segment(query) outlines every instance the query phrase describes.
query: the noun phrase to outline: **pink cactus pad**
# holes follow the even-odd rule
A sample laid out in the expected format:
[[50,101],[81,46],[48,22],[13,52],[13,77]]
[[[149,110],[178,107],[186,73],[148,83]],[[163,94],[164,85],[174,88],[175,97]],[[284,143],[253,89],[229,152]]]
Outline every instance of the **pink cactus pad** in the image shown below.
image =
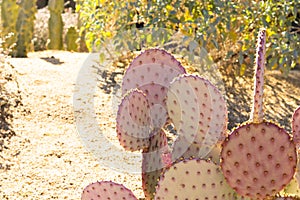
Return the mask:
[[257,43],[257,47],[255,65],[256,63],[255,70],[255,75],[254,79],[255,79],[254,85],[253,104],[250,119],[252,121],[255,123],[259,123],[263,121],[264,116],[263,107],[263,93],[264,77],[265,59],[265,55],[266,49],[265,51],[266,37],[266,31],[267,30],[263,29],[259,32]]
[[155,200],[170,200],[176,199],[180,200],[189,199],[234,199],[234,192],[229,186],[226,182],[224,177],[219,167],[213,163],[204,160],[196,159],[189,160],[184,160],[173,165],[169,168],[165,170],[160,179],[155,196]]
[[298,148],[299,146],[300,148],[300,105],[295,111],[292,117],[292,123],[293,139],[294,141]]
[[193,158],[210,160],[217,164],[220,164],[220,154],[221,150],[220,145],[215,145],[206,156],[202,156],[203,153],[199,150],[201,150],[200,145],[194,142],[191,144],[182,137],[178,137],[175,141],[172,148],[172,158],[173,162],[175,160],[180,161],[178,160]]
[[174,79],[168,91],[167,98],[167,109],[170,118],[180,136],[184,138],[189,144],[196,143],[199,145],[200,149],[199,151],[200,157],[205,157],[218,141],[222,141],[226,137],[227,119],[227,109],[225,101],[223,97],[216,87],[207,80],[198,76],[190,75],[184,75]]
[[120,104],[119,109],[117,115],[117,125],[116,127],[119,141],[122,146],[127,150],[134,151],[143,149],[148,148],[149,144],[149,139],[151,131],[150,124],[150,116],[149,105],[145,95],[141,91],[137,90],[133,90],[125,96]]
[[[152,111],[153,126],[157,128],[161,128],[165,124],[167,117],[167,112],[166,112],[164,99],[165,99],[170,82],[176,77],[181,74],[185,74],[185,69],[181,65],[172,55],[167,52],[163,50],[157,49],[148,49],[135,58],[127,69],[123,78],[122,90],[123,95],[129,91],[129,90],[137,88],[145,93],[151,109]],[[155,115],[160,120],[155,120]],[[156,105],[159,105],[154,108],[151,108]],[[160,109],[164,109],[164,112],[160,110]]]
[[223,144],[221,155],[221,165],[223,173],[230,186],[236,190],[238,194],[249,197],[262,199],[274,195],[286,186],[293,177],[296,168],[297,158],[295,146],[291,139],[290,135],[283,129],[272,123],[264,122],[259,124],[249,123],[241,126],[232,132]]
[[131,191],[121,184],[119,184],[109,181],[102,181],[100,182],[96,182],[89,185],[85,188],[82,194],[81,199],[82,200],[125,200],[123,199],[130,200],[138,200]]
[[163,156],[169,153],[169,150],[167,142],[167,137],[164,131],[162,130],[157,131],[159,132],[154,132],[154,135],[151,136],[149,140],[150,141],[150,145],[148,149],[143,151],[142,168],[142,185],[146,199],[153,199],[156,185],[162,171],[166,164]]

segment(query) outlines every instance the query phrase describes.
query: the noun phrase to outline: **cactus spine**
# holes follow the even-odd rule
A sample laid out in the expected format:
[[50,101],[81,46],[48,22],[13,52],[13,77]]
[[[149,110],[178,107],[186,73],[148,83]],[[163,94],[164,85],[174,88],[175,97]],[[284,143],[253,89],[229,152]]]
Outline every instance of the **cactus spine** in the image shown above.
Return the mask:
[[63,12],[64,6],[64,0],[49,0],[48,7],[49,11],[50,9],[49,28],[49,35],[50,41],[48,45],[48,49],[55,49],[59,50],[63,49],[63,35],[62,37],[63,29],[63,23],[61,13]]
[[18,57],[27,57],[27,54],[30,49],[31,45],[31,41],[33,37],[34,26],[35,14],[37,10],[36,7],[36,1],[34,0],[21,0],[19,13],[18,16],[16,24],[17,39],[15,56]]

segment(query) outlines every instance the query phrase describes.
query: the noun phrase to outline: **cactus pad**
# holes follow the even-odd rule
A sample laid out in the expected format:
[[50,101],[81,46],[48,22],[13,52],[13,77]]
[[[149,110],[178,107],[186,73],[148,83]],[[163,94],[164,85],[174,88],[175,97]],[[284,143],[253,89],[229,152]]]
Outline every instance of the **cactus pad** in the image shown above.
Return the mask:
[[193,158],[210,160],[217,164],[221,163],[220,162],[220,151],[221,153],[220,145],[216,145],[211,149],[209,153],[204,156],[202,156],[202,154],[200,151],[201,148],[200,148],[199,144],[198,144],[194,142],[191,144],[182,137],[178,137],[174,142],[172,149],[172,160],[174,161],[178,160],[177,161],[184,159],[188,159]]
[[85,188],[82,194],[81,199],[82,200],[106,200],[104,199],[110,200],[108,199],[115,200],[125,200],[123,199],[130,200],[137,200],[137,199],[132,192],[124,186],[110,181],[103,181],[99,182],[96,182],[89,185]]
[[280,191],[282,189],[291,181],[295,172],[297,160],[295,146],[287,132],[273,123],[264,122],[257,124],[251,123],[242,125],[231,133],[223,144],[223,148],[221,154],[221,167],[224,175],[230,186],[236,190],[239,195],[255,198],[262,198],[269,197]]
[[219,167],[213,163],[198,159],[191,160],[184,160],[173,165],[169,168],[163,173],[160,180],[158,184],[157,191],[155,195],[155,200],[186,199],[228,199],[233,199],[233,191],[226,182]]
[[263,107],[263,93],[264,77],[265,59],[265,55],[266,49],[265,51],[266,39],[266,29],[261,29],[258,35],[257,44],[255,65],[255,75],[254,79],[255,79],[254,85],[253,104],[250,119],[252,121],[255,123],[259,123],[263,121],[264,116]]
[[163,155],[169,153],[169,151],[166,134],[162,129],[153,135],[149,138],[150,143],[149,147],[147,150],[143,151],[142,164],[142,185],[146,199],[153,199],[156,185],[162,171],[165,166]]
[[293,139],[294,141],[297,146],[300,146],[300,107],[298,107],[295,111],[292,117],[292,123]]
[[[157,128],[161,128],[165,123],[167,117],[167,113],[165,109],[165,104],[164,100],[166,96],[168,87],[169,87],[171,81],[180,74],[184,74],[185,70],[182,66],[172,55],[167,52],[163,50],[157,49],[148,49],[135,58],[130,65],[126,71],[123,78],[122,87],[122,91],[123,95],[132,89],[137,88],[145,93],[150,106],[152,111],[151,115],[153,120],[153,125]],[[155,120],[154,116],[158,116],[159,120]],[[158,104],[158,107],[152,108],[152,107]],[[163,112],[159,109],[164,109],[164,112]]]
[[117,127],[116,125],[117,130],[118,138],[121,145],[127,150],[134,151],[143,149],[148,148],[149,144],[149,139],[151,130],[150,129],[150,122],[149,105],[147,101],[146,97],[141,91],[137,90],[133,90],[127,94],[123,99],[119,107],[117,115]]
[[223,97],[216,87],[207,80],[198,76],[190,75],[184,75],[177,78],[172,82],[167,95],[167,108],[169,116],[178,132],[180,136],[184,138],[190,145],[194,142],[198,144],[201,149],[199,151],[200,157],[204,157],[213,148],[215,144],[226,136],[227,120],[227,109],[225,101]]

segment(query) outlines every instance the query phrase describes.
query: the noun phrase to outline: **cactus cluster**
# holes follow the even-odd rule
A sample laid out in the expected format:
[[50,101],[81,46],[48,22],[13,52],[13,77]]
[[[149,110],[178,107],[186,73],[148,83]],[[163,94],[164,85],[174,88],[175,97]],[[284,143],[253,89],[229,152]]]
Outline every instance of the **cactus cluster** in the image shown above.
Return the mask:
[[[217,88],[208,80],[196,75],[187,74],[183,66],[169,53],[160,49],[150,49],[146,50],[133,60],[124,75],[122,86],[123,98],[117,114],[117,136],[121,145],[128,151],[142,151],[142,185],[146,199],[277,199],[296,199],[299,194],[300,173],[298,167],[296,146],[300,146],[300,106],[295,112],[292,120],[293,136],[275,123],[264,120],[263,103],[264,60],[265,50],[266,30],[261,30],[258,37],[256,58],[253,106],[250,119],[228,134],[227,127],[227,109],[225,99]],[[128,189],[117,183],[102,181],[87,186],[82,195],[82,200],[99,199],[136,199]],[[176,132],[176,137],[171,147],[168,144],[167,127],[171,124]]]

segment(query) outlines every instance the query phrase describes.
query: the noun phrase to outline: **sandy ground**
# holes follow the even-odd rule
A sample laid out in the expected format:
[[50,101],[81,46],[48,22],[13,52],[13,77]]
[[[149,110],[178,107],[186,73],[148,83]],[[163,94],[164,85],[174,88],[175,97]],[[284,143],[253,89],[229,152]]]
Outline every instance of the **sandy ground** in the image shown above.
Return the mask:
[[[140,161],[139,155],[135,154],[123,157],[122,150],[113,140],[114,128],[113,119],[105,120],[111,117],[113,110],[111,105],[112,97],[100,90],[93,90],[96,85],[91,85],[91,90],[84,84],[97,76],[98,71],[88,67],[93,62],[86,62],[90,54],[82,53],[74,53],[59,51],[47,51],[28,54],[30,58],[12,58],[8,60],[14,67],[21,92],[23,102],[26,112],[14,112],[13,128],[17,135],[10,140],[9,149],[1,152],[1,156],[10,169],[0,169],[0,199],[80,199],[82,191],[87,184],[100,180],[110,180],[120,183],[133,190],[136,196],[143,197],[141,189],[141,178],[139,173]],[[91,70],[86,75],[83,69]],[[130,161],[131,156],[136,160]],[[101,115],[95,115],[102,111]],[[88,94],[90,90],[93,94]]]

